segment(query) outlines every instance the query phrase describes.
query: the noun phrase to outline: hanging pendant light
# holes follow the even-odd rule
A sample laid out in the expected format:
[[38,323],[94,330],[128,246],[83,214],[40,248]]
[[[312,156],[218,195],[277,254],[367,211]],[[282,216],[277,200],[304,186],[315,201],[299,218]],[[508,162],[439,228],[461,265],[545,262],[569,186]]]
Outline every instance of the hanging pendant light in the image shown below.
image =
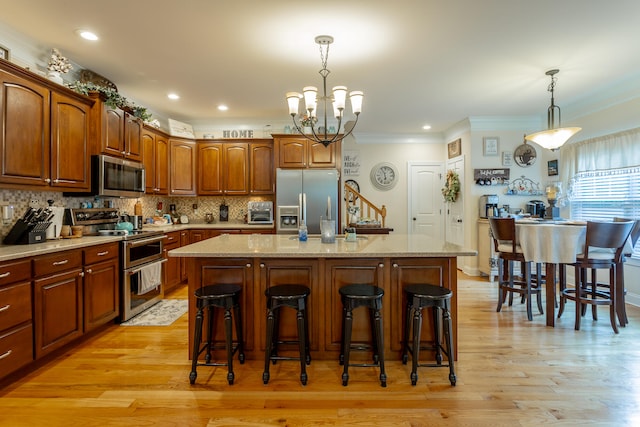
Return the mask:
[[[581,130],[581,127],[561,127],[561,114],[560,107],[554,104],[554,89],[557,78],[554,76],[560,71],[557,69],[553,69],[546,72],[545,74],[551,77],[551,82],[547,90],[551,93],[551,104],[548,109],[547,115],[548,123],[548,129],[546,130],[527,135],[525,139],[532,141],[545,148],[554,151],[563,145],[568,139]],[[558,118],[558,128],[555,127],[555,120],[556,110]]]
[[[295,127],[304,137],[312,141],[322,143],[325,147],[334,142],[340,141],[351,134],[357,122],[362,108],[363,91],[350,91],[349,96],[352,111],[355,116],[355,122],[352,122],[344,134],[340,134],[340,129],[344,116],[347,94],[347,86],[337,86],[332,89],[332,96],[327,94],[327,77],[330,72],[327,68],[329,45],[333,43],[333,36],[321,35],[315,38],[315,42],[319,45],[322,68],[319,72],[323,82],[322,94],[319,95],[317,87],[309,86],[303,88],[303,94],[296,92],[288,92],[286,96],[291,116]],[[337,127],[330,132],[328,125],[328,114],[332,113],[337,121]],[[299,101],[303,97],[305,101],[305,112],[304,117],[296,119],[299,114]],[[318,107],[322,107],[323,117],[320,121]],[[303,127],[311,127],[311,133],[305,133]],[[318,122],[323,124],[319,127],[315,127]]]

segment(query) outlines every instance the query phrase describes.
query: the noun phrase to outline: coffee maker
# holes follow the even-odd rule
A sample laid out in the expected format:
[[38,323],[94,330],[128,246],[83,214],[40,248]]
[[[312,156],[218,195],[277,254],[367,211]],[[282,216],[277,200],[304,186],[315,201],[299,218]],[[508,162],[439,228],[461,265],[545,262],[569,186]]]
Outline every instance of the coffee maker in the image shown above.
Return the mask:
[[498,217],[498,206],[499,200],[498,195],[494,194],[484,195],[480,196],[479,201],[479,218]]

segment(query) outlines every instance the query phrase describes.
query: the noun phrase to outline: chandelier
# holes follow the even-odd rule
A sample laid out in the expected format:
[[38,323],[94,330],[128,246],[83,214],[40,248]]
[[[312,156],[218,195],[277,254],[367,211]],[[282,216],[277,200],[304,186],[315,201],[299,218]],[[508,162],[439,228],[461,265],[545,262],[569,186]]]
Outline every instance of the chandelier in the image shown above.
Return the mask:
[[[547,113],[548,129],[525,136],[525,139],[532,141],[543,147],[554,151],[564,144],[568,139],[581,130],[581,127],[570,127],[564,128],[560,127],[561,123],[561,113],[560,108],[554,104],[554,89],[557,78],[554,76],[560,71],[557,69],[553,69],[546,72],[545,74],[551,77],[551,82],[547,89],[551,94],[551,104],[548,109]],[[558,117],[558,128],[555,127],[555,119],[556,109]]]
[[[311,141],[322,143],[325,147],[334,142],[340,141],[352,133],[358,120],[362,105],[363,91],[350,91],[349,96],[352,111],[356,118],[354,123],[348,128],[344,134],[340,134],[340,128],[344,115],[347,92],[347,86],[337,86],[332,88],[332,95],[327,95],[327,77],[330,73],[327,66],[329,47],[333,42],[333,37],[326,35],[315,36],[315,41],[319,46],[322,68],[319,73],[322,77],[322,94],[318,94],[318,89],[313,86],[303,87],[303,94],[296,92],[287,92],[286,96],[289,108],[289,113],[298,132]],[[296,116],[299,115],[299,100],[304,97],[305,103],[304,124],[301,128],[300,119],[296,120]],[[338,121],[336,130],[329,131],[328,124],[328,115],[333,110],[333,116]],[[322,121],[318,116],[318,102],[322,110]],[[303,127],[311,127],[310,133],[304,131]],[[319,121],[321,126],[316,127]]]

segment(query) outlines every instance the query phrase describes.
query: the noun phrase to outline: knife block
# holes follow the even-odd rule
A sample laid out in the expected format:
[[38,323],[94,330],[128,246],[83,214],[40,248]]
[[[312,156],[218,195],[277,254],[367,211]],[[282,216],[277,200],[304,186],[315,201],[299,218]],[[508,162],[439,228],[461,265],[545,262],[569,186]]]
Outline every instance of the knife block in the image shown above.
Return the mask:
[[2,243],[7,245],[12,244],[27,244],[40,243],[46,241],[46,228],[52,223],[48,222],[30,224],[21,219],[18,219],[10,231],[4,239]]

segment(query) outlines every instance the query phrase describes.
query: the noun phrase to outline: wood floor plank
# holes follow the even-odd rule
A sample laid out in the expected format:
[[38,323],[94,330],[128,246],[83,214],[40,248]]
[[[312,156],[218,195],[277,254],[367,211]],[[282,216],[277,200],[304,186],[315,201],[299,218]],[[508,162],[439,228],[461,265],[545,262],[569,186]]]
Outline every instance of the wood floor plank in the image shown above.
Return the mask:
[[[457,386],[450,387],[447,368],[419,368],[418,386],[412,387],[409,378],[410,366],[397,361],[387,361],[388,386],[381,388],[376,368],[351,368],[348,388],[341,385],[341,368],[336,361],[314,361],[308,367],[309,381],[306,387],[300,385],[298,363],[283,361],[271,367],[271,381],[265,386],[262,382],[263,362],[255,360],[235,364],[236,378],[234,386],[227,385],[225,367],[211,368],[199,367],[196,385],[189,384],[187,316],[166,327],[124,327],[114,326],[0,389],[0,426],[128,426],[440,426],[517,426],[550,425],[633,426],[640,422],[640,308],[628,307],[629,325],[617,335],[613,333],[604,309],[598,322],[591,321],[589,312],[579,332],[573,329],[573,308],[570,304],[555,328],[546,328],[544,315],[535,315],[532,322],[526,321],[526,308],[517,301],[496,314],[497,287],[485,280],[459,275],[459,359],[456,366]],[[171,294],[169,298],[186,298],[186,288]]]

